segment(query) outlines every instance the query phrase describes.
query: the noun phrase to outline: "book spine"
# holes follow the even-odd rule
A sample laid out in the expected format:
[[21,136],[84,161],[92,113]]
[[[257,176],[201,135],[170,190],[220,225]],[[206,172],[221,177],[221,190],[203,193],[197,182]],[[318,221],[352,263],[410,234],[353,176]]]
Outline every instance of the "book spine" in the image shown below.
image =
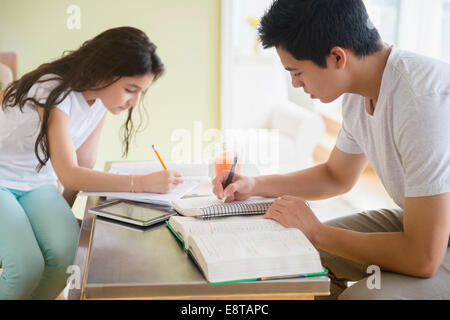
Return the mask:
[[187,254],[188,250],[185,245],[185,243],[181,236],[173,229],[169,222],[170,221],[165,221],[167,227],[171,232],[180,242],[184,250]]

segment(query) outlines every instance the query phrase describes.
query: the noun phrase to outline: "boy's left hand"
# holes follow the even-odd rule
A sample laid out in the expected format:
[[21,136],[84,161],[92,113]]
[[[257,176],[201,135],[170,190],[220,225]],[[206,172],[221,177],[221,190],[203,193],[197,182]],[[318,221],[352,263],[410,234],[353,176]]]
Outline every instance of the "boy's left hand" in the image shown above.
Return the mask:
[[314,244],[315,237],[318,233],[320,228],[322,225],[305,201],[298,197],[285,195],[275,200],[263,217],[273,219],[288,228],[297,228],[304,233],[307,238]]

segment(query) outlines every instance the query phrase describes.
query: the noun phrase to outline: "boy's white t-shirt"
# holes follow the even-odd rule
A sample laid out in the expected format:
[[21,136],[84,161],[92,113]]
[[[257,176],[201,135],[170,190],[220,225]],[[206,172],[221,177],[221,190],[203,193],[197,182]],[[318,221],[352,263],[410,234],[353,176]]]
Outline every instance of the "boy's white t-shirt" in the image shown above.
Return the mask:
[[[19,190],[28,191],[46,184],[56,184],[57,178],[50,161],[37,173],[36,168],[39,163],[34,151],[35,142],[40,131],[41,122],[37,111],[31,107],[31,102],[27,102],[22,113],[18,107],[9,108],[5,111],[0,110],[0,186]],[[97,98],[93,105],[89,106],[81,92],[73,91],[56,107],[66,113],[69,118],[70,126],[70,133],[75,149],[79,148],[85,141],[96,127],[105,114],[106,109],[101,100]],[[60,80],[51,80],[43,83],[36,82],[29,90],[28,97],[34,97],[40,102],[45,102],[52,89],[56,87]],[[58,77],[50,74],[39,78],[43,80]],[[43,154],[39,147],[39,152],[43,160]]]
[[362,96],[351,94],[345,94],[343,105],[343,122],[336,144],[337,148],[344,152],[353,154],[364,153],[380,178],[388,193],[399,207],[404,208],[405,197],[418,197],[435,195],[450,192],[450,64],[413,53],[397,49],[393,47],[383,74],[378,101],[372,115],[366,109],[367,100]]

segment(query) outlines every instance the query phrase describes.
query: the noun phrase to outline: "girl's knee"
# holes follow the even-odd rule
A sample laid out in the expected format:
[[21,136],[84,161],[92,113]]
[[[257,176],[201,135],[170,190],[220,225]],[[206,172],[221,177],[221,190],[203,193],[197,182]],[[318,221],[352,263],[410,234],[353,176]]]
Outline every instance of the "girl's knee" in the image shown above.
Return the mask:
[[5,295],[5,298],[18,299],[25,299],[38,285],[42,277],[44,271],[45,265],[44,259],[42,255],[40,252],[18,254],[3,261],[3,269],[2,278],[3,286],[6,290],[6,293],[0,292],[0,296]]
[[73,234],[67,234],[64,238],[55,243],[47,250],[46,263],[47,265],[63,270],[63,272],[72,264],[74,260],[77,247],[77,242],[78,238]]

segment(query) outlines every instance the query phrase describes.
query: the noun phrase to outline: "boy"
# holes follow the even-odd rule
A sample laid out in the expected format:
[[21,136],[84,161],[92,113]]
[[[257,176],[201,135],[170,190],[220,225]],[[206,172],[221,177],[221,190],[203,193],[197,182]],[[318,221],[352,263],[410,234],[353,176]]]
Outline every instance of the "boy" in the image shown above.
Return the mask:
[[[285,175],[273,175],[251,178],[236,174],[232,183],[224,191],[222,185],[227,177],[228,171],[214,178],[214,193],[220,198],[227,197],[227,201],[244,199],[254,195],[279,197],[264,215],[288,227],[299,228],[320,251],[323,265],[331,272],[331,298],[351,299],[450,299],[450,257],[449,250],[450,216],[450,64],[387,46],[370,22],[362,0],[277,0],[261,19],[259,30],[264,48],[275,47],[285,69],[291,73],[293,87],[303,87],[305,92],[325,103],[333,101],[343,94],[343,123],[334,148],[327,162],[308,169]],[[356,183],[369,160],[390,196],[400,206],[400,210],[373,210],[336,219],[325,224],[320,223],[304,200],[324,199],[348,192]],[[365,279],[369,265],[381,267],[381,289],[369,289]],[[347,281],[359,281],[347,289]]]

